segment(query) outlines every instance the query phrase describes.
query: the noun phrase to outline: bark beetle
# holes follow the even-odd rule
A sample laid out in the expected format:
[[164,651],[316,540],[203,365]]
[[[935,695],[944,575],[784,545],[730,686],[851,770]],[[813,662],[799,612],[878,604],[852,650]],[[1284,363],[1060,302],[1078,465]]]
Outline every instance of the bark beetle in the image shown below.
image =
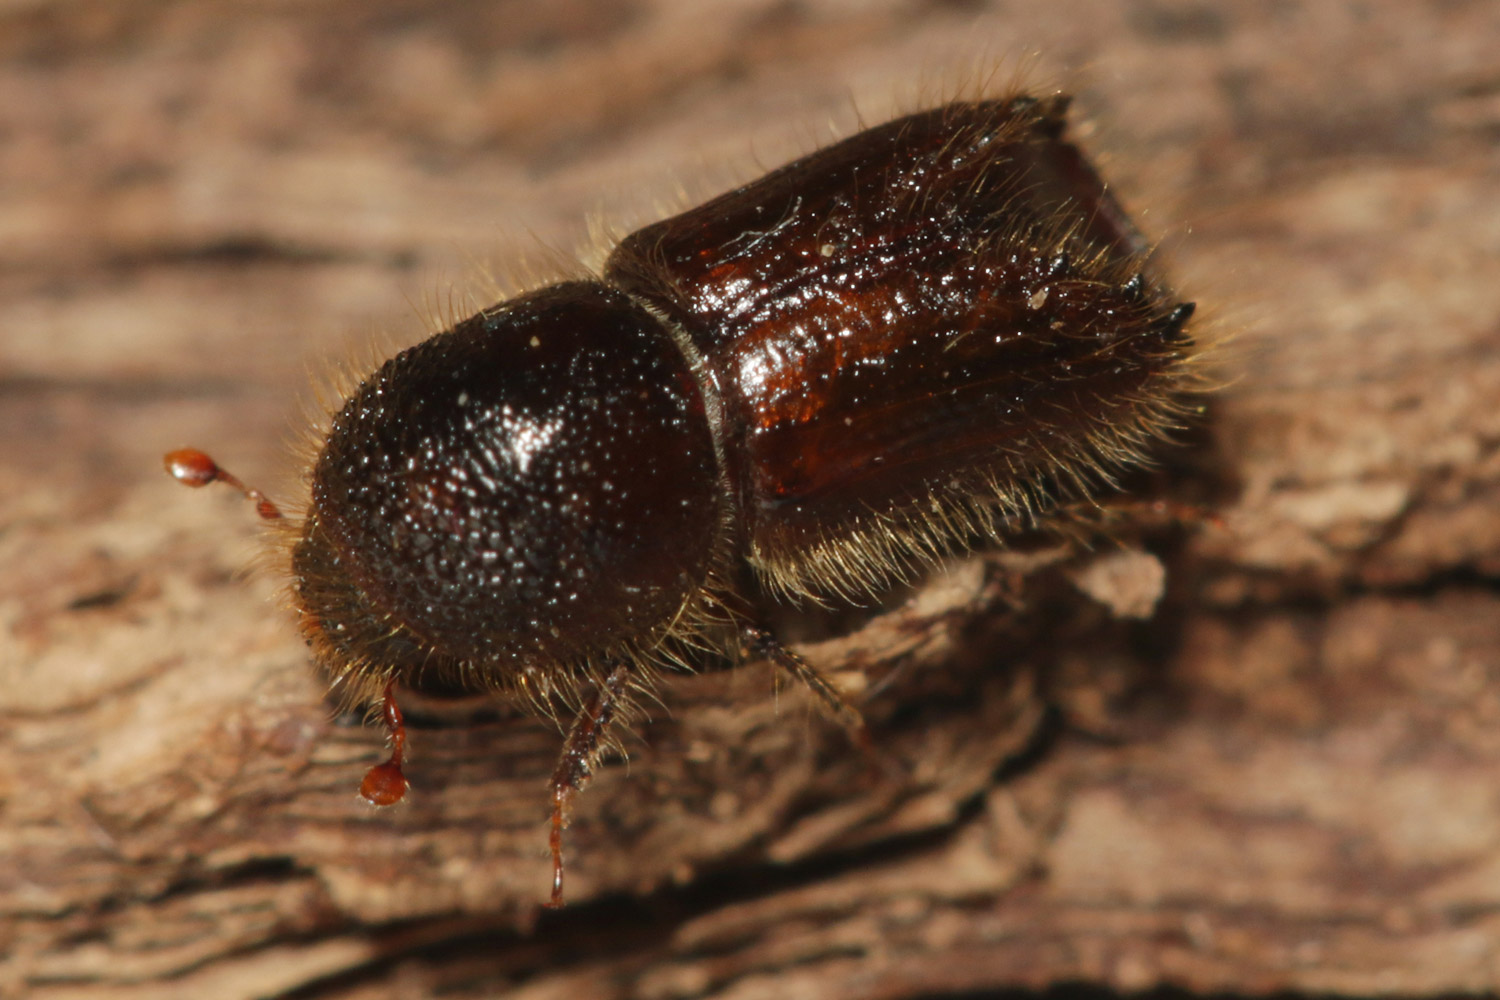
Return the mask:
[[[972,5],[791,6],[740,0],[705,27],[690,3],[437,6],[414,18],[401,2],[322,2],[294,15],[250,4],[103,1],[11,10],[0,33],[6,185],[0,193],[0,358],[3,683],[0,687],[0,993],[41,997],[489,996],[900,998],[1078,981],[1131,991],[1171,983],[1196,991],[1443,994],[1497,989],[1500,721],[1500,410],[1500,288],[1492,279],[1500,206],[1495,5],[1332,4],[1052,5],[1024,25]],[[310,362],[338,354],[341,332],[396,325],[412,312],[463,309],[440,292],[514,227],[566,245],[597,200],[644,217],[698,161],[757,153],[769,164],[806,146],[783,120],[837,117],[850,86],[872,117],[913,66],[972,52],[979,37],[1000,53],[1038,44],[1099,125],[1092,140],[1124,197],[1172,247],[1182,286],[1236,336],[1216,361],[1224,383],[1199,429],[1142,488],[1217,506],[1223,525],[1149,525],[1093,552],[974,555],[869,615],[798,622],[805,652],[866,700],[885,766],[873,771],[805,701],[753,665],[671,684],[664,707],[580,800],[570,842],[570,909],[539,915],[546,882],[544,786],[559,736],[490,704],[418,707],[411,803],[375,814],[353,797],[381,735],[332,720],[266,576],[242,577],[255,527],[234,499],[177,491],[156,469],[161,451],[193,442],[261,484],[282,470],[281,429]],[[1149,622],[1120,618],[1127,584],[1166,566],[1166,593]]]

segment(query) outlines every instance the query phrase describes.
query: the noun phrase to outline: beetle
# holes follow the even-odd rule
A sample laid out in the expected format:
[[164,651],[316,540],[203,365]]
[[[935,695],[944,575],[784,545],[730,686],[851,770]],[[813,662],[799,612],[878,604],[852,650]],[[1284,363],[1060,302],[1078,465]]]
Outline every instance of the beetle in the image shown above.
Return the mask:
[[[751,649],[802,683],[863,740],[861,716],[819,672],[777,640],[749,593],[758,588],[783,601],[860,601],[979,537],[1003,540],[1097,497],[1114,472],[1143,463],[1185,414],[1197,347],[1188,326],[1194,309],[1156,272],[1150,246],[1066,131],[1067,95],[1016,95],[948,104],[863,130],[695,208],[623,237],[597,277],[541,287],[483,310],[383,363],[340,404],[309,470],[306,509],[283,521],[294,606],[316,661],[351,702],[380,705],[393,742],[390,758],[368,772],[360,791],[377,805],[399,801],[407,787],[399,688],[494,692],[542,714],[574,714],[551,784],[552,906],[563,902],[562,836],[570,803],[662,672],[683,668],[694,648]],[[193,449],[168,454],[168,471],[193,486],[223,480],[248,493],[268,519],[281,511]]]

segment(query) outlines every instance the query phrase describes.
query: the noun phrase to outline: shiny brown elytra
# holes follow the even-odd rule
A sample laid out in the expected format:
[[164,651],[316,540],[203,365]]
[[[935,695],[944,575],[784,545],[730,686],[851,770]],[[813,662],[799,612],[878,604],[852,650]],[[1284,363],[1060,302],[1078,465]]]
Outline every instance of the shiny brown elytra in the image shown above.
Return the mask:
[[[561,837],[571,796],[582,787],[643,692],[689,648],[753,649],[808,686],[861,737],[860,716],[816,670],[775,640],[744,590],[747,569],[768,593],[790,601],[864,598],[978,535],[1001,540],[1092,498],[1111,472],[1140,463],[1181,410],[1195,347],[1184,327],[1192,312],[1150,267],[1148,245],[1065,132],[1066,96],[955,103],[863,131],[697,208],[624,237],[597,280],[557,283],[500,303],[401,353],[365,379],[339,409],[310,473],[310,501],[288,530],[295,605],[317,660],[351,701],[381,705],[394,742],[391,759],[370,771],[361,792],[380,805],[399,800],[406,788],[399,688],[497,692],[543,713],[576,716],[552,780],[553,905],[562,902]],[[196,486],[219,478],[245,489],[197,451],[168,455],[169,470]],[[252,490],[265,517],[277,510]]]

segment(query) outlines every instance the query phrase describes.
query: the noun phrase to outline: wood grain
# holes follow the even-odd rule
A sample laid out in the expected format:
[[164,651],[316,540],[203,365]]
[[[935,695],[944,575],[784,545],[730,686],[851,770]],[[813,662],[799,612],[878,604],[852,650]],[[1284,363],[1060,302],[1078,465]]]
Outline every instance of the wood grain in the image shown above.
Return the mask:
[[[132,997],[917,998],[1081,982],[1111,989],[1432,995],[1500,989],[1500,334],[1499,9],[1493,3],[862,3],[661,0],[468,3],[77,0],[0,9],[0,709],[0,997]],[[296,488],[287,446],[312,370],[422,335],[428,320],[491,297],[477,261],[510,284],[557,273],[601,215],[623,229],[846,130],[1004,57],[998,87],[1019,63],[1079,94],[1081,130],[1125,198],[1171,251],[1182,286],[1232,339],[1204,425],[1142,487],[1218,508],[1223,525],[1146,524],[1094,552],[985,553],[957,562],[873,612],[783,623],[866,706],[886,766],[872,769],[797,691],[778,691],[761,665],[685,679],[581,799],[569,840],[571,907],[546,914],[545,784],[559,741],[555,730],[492,705],[418,706],[410,803],[375,813],[353,796],[361,771],[381,753],[379,732],[332,719],[267,573],[247,576],[257,528],[235,497],[180,491],[158,471],[162,451],[194,443],[282,497]],[[1149,621],[1129,614],[1163,566],[1166,591]]]

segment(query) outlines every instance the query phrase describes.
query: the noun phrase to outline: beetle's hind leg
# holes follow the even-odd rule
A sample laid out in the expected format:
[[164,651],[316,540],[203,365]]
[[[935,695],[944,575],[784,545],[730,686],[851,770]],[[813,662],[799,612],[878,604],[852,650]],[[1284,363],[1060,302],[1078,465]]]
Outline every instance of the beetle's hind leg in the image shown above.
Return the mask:
[[629,669],[625,664],[617,664],[611,669],[575,721],[568,734],[550,783],[553,806],[549,843],[553,865],[553,885],[549,908],[560,908],[563,904],[563,882],[562,835],[568,821],[568,812],[573,796],[587,784],[605,747],[609,728],[616,716],[627,707],[628,696],[625,692]]

